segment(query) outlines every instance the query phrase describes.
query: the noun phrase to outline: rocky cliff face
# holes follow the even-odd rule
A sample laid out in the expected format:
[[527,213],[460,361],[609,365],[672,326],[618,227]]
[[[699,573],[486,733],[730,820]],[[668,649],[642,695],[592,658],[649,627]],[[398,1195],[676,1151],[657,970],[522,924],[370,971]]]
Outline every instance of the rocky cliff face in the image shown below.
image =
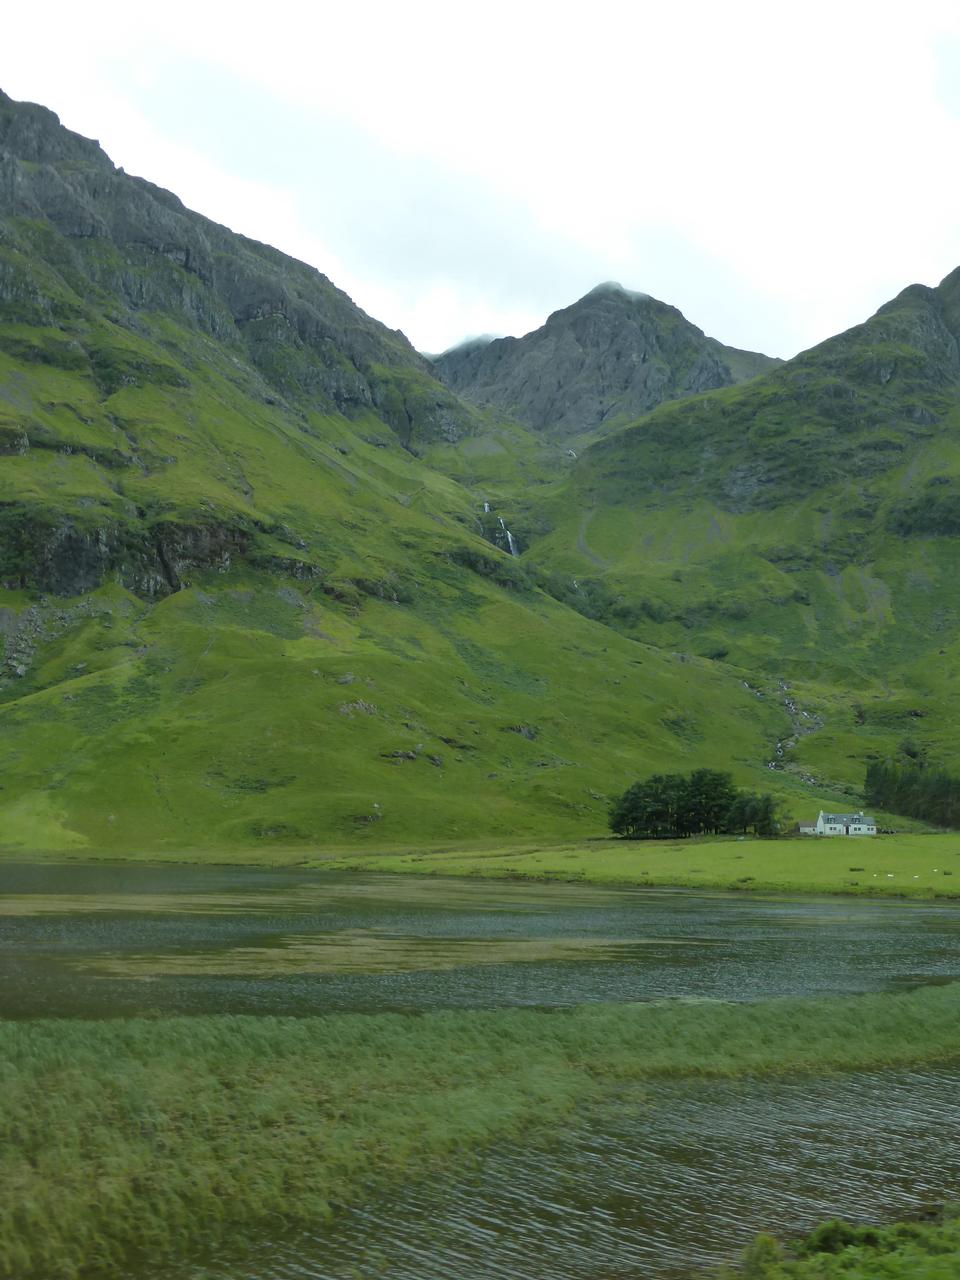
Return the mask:
[[[391,481],[425,442],[457,439],[477,428],[477,414],[443,387],[404,336],[369,317],[317,270],[189,211],[176,196],[116,168],[97,143],[70,132],[44,107],[14,102],[0,92],[0,458],[0,588],[77,595],[112,580],[151,600],[175,592],[204,568],[224,572],[236,561],[266,564],[294,577],[320,577],[338,512],[342,519],[351,487],[389,498]],[[373,472],[342,460],[355,449],[378,453]]]
[[749,379],[778,362],[768,357],[725,347],[688,322],[676,308],[612,283],[598,286],[575,304],[551,315],[543,327],[524,337],[467,343],[436,358],[434,368],[447,386],[476,405],[496,407],[532,427],[561,436],[574,436],[633,419],[665,402]]
[[422,439],[455,438],[472,429],[471,414],[444,390],[404,336],[369,317],[318,271],[269,247],[250,240],[188,210],[176,196],[115,167],[97,143],[62,128],[56,115],[42,106],[14,102],[0,92],[0,319],[68,327],[92,303],[109,307],[115,319],[136,329],[138,314],[157,310],[236,348],[280,394],[318,408],[349,413],[372,411],[385,420],[407,445]]

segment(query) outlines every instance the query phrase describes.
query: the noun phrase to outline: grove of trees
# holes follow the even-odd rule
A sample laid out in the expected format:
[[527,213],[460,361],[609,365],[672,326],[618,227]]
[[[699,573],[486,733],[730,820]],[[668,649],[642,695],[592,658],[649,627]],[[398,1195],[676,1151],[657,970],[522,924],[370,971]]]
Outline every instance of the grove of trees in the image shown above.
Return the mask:
[[960,828],[960,779],[922,762],[901,763],[889,761],[872,763],[867,767],[864,789],[864,795],[867,803],[897,814],[918,818],[943,827]]
[[656,774],[633,783],[611,806],[608,822],[613,833],[630,838],[686,837],[694,834],[754,832],[758,837],[779,835],[780,817],[776,801],[772,795],[746,792],[736,787],[730,774],[718,770],[698,769],[688,775],[672,774]]

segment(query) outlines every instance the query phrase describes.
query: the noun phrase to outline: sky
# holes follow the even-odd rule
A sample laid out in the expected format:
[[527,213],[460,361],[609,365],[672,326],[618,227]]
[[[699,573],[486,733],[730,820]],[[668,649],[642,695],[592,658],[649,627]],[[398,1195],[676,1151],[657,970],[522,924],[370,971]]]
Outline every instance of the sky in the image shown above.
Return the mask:
[[934,284],[960,263],[960,12],[955,0],[666,0],[576,0],[486,0],[483,5],[425,0],[248,4],[174,0],[153,7],[109,0],[52,0],[4,14],[0,87],[14,98],[42,102],[70,128],[99,140],[115,163],[175,191],[191,208],[313,264],[389,327],[402,329],[420,350],[434,353],[480,333],[523,334],[606,279],[677,305],[692,322],[728,344],[786,357],[860,321],[912,281]]

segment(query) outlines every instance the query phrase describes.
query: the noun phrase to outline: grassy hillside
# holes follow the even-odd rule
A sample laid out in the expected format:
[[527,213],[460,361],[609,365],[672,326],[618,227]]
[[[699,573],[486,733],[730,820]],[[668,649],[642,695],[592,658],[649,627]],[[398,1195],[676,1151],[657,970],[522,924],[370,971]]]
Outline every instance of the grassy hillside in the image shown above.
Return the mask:
[[115,587],[43,606],[8,594],[5,606],[39,644],[25,676],[7,683],[0,708],[3,844],[9,848],[123,850],[356,841],[378,844],[484,835],[565,834],[603,829],[607,797],[639,772],[708,759],[758,783],[764,754],[781,721],[775,707],[759,707],[740,683],[708,663],[684,662],[611,634],[534,592],[516,595],[469,575],[440,554],[425,562],[404,603],[368,596],[353,606],[327,597],[322,589],[241,568],[208,576],[153,605]]
[[757,704],[735,673],[640,645],[582,617],[550,595],[489,540],[497,521],[480,517],[492,472],[449,478],[417,455],[455,437],[480,460],[503,451],[514,479],[541,471],[542,458],[522,432],[483,420],[437,384],[404,339],[368,318],[317,272],[189,213],[174,197],[115,170],[97,146],[64,131],[49,112],[0,100],[0,141],[7,184],[0,210],[0,844],[9,849],[139,851],[397,842],[469,836],[593,832],[603,825],[607,797],[645,769],[711,761],[756,782],[785,719],[781,708]]
[[[740,784],[776,790],[794,816],[858,802],[866,759],[912,752],[960,768],[953,727],[959,671],[960,283],[907,291],[865,325],[753,381],[668,404],[585,448],[458,402],[402,337],[369,318],[317,271],[194,215],[170,194],[116,170],[97,145],[64,130],[50,112],[0,99],[0,843],[8,849],[136,851],[426,842],[488,837],[575,837],[603,830],[608,798],[646,771],[729,767]],[[604,293],[574,315],[577,342],[590,336],[590,314],[648,306]],[[523,554],[505,555],[504,520]]]

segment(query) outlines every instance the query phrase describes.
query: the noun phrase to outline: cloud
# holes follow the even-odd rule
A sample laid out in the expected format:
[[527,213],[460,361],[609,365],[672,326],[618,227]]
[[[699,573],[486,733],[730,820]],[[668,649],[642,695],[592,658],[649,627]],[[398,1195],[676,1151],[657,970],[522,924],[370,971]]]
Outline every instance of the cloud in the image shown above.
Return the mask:
[[263,7],[167,4],[158,19],[135,6],[96,2],[80,8],[57,2],[6,20],[6,91],[52,105],[70,126],[100,137],[117,162],[176,190],[193,207],[316,264],[365,307],[425,349],[441,349],[470,332],[523,332],[607,277],[675,303],[702,328],[728,342],[787,355],[859,320],[913,279],[934,283],[960,261],[960,190],[952,164],[960,139],[954,76],[960,42],[953,6],[931,1],[775,6],[750,0],[675,0],[674,4],[555,3],[546,23],[541,6],[491,1],[480,8],[421,2],[308,7],[276,0],[266,22]]

